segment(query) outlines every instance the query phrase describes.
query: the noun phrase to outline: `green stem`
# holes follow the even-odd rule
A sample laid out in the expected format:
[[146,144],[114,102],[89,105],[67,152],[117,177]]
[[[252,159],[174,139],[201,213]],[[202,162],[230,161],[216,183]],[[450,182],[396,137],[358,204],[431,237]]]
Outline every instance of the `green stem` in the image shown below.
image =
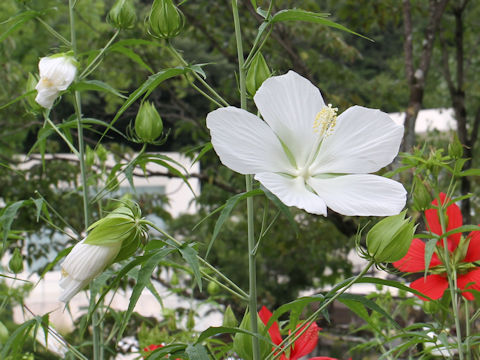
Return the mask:
[[[229,106],[228,102],[213,89],[197,72],[193,71],[192,72],[192,73],[197,80],[212,94],[224,105],[222,106]],[[188,67],[189,65],[178,51],[172,46],[170,42],[167,43],[167,48],[175,58],[177,58],[184,67]],[[201,90],[202,96],[206,94],[202,91]],[[207,96],[207,97],[212,100],[209,96]],[[214,102],[218,104],[215,100]],[[197,90],[199,90],[198,87]]]
[[[78,137],[78,144],[79,152],[78,156],[80,164],[83,200],[84,216],[85,229],[87,229],[89,225],[89,212],[88,189],[87,177],[85,161],[83,130],[81,108],[81,99],[79,91],[74,91],[74,106],[77,119]],[[101,329],[98,325],[98,321],[99,317],[96,311],[92,315],[92,326],[93,348],[93,360],[103,360],[102,339]],[[72,50],[76,59],[77,57],[77,45],[75,27],[75,19],[74,12],[75,0],[69,0],[69,12]],[[91,289],[91,296],[94,297],[95,293]]]
[[77,157],[79,156],[79,152],[69,140],[59,129],[50,119],[48,114],[48,110],[44,111],[44,118],[45,120],[65,142],[70,149]]
[[97,62],[104,54],[119,34],[120,30],[116,30],[114,34],[107,43],[85,69],[80,75],[79,78],[82,79],[87,76],[97,68],[100,63],[101,62]]
[[458,310],[458,303],[456,281],[456,271],[455,267],[451,267],[448,245],[448,239],[443,236],[446,232],[445,205],[446,204],[442,204],[441,199],[437,196],[437,203],[442,205],[438,205],[438,213],[441,227],[442,231],[443,242],[444,252],[444,264],[446,268],[447,274],[447,278],[449,286],[449,290],[451,297],[455,323],[456,331],[457,346],[459,354],[459,359],[462,360],[464,359],[462,339],[461,332],[460,322]]
[[362,277],[366,274],[373,265],[375,261],[371,260],[363,270],[354,278],[349,282],[339,291],[325,302],[310,316],[306,320],[306,321],[288,336],[269,354],[265,360],[277,359],[288,349],[307,331],[310,326],[321,313],[325,309],[335,300],[347,290]]
[[50,33],[61,41],[67,46],[69,47],[71,46],[71,42],[69,41],[54,29],[47,23],[42,19],[40,17],[36,17],[36,20],[40,22]]
[[467,349],[470,349],[470,327],[471,323],[470,320],[469,305],[468,300],[464,299],[465,315],[466,338],[465,341],[465,347],[467,350],[467,360],[471,360],[472,358],[472,353]]
[[[254,228],[254,216],[253,197],[247,197],[247,216],[248,230],[247,234],[248,250],[249,276],[249,307],[251,330],[253,333],[258,334],[257,313],[257,298],[256,275],[256,256]],[[245,74],[243,47],[240,21],[239,19],[238,4],[237,0],[232,0],[232,10],[234,22],[238,62],[241,108],[246,110],[247,106],[246,99],[246,72]],[[260,360],[260,349],[258,337],[252,337],[252,342],[253,360]],[[245,179],[246,183],[246,189],[247,193],[251,191],[253,187],[253,179],[252,175],[246,175]]]

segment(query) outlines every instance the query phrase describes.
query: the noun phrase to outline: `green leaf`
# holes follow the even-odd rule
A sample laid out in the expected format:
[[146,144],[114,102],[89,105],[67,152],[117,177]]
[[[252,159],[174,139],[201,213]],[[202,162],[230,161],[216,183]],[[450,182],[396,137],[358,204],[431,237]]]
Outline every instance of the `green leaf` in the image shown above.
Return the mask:
[[141,268],[138,273],[137,281],[132,291],[128,308],[124,315],[124,319],[122,323],[118,334],[118,338],[120,338],[125,330],[132,313],[143,290],[150,282],[150,278],[155,268],[161,261],[163,259],[171,253],[174,250],[170,248],[165,248],[157,251],[152,255],[148,259],[145,263],[142,264]]
[[453,234],[458,233],[469,232],[474,231],[478,231],[480,230],[480,226],[474,225],[464,225],[457,228],[451,230],[444,234],[443,237],[448,237]]
[[3,344],[2,349],[0,356],[1,359],[7,359],[7,355],[10,353],[20,353],[23,343],[28,339],[28,335],[32,328],[36,325],[37,321],[36,319],[31,319],[20,325],[9,337],[7,341]]
[[41,214],[44,207],[44,199],[42,198],[38,198],[36,199],[32,199],[33,202],[35,206],[37,211],[36,212],[36,221],[38,222]]
[[120,53],[126,56],[153,74],[154,72],[152,68],[144,62],[140,56],[138,55],[132,50],[123,46],[119,43],[117,42],[116,44],[112,45],[109,49],[109,51],[112,51]]
[[8,238],[8,234],[11,228],[11,226],[16,216],[19,209],[24,205],[25,201],[26,200],[21,200],[9,205],[4,211],[2,215],[1,217],[0,215],[0,224],[2,225],[3,233],[3,249],[6,249],[6,243]]
[[271,19],[271,23],[293,21],[301,21],[315,23],[338,29],[359,36],[368,40],[372,41],[372,40],[360,34],[348,29],[344,26],[343,26],[325,18],[330,14],[324,13],[316,13],[307,11],[300,9],[288,9],[277,12]]
[[381,334],[381,330],[369,315],[364,305],[356,301],[347,299],[338,299],[339,301],[345,305],[353,312],[368,323],[374,330]]
[[209,151],[213,148],[213,145],[210,143],[212,142],[209,142],[205,144],[200,152],[197,156],[192,163],[192,166],[197,162]]
[[[110,124],[102,136],[102,139],[108,131],[115,123],[122,114],[139,98],[148,91],[153,91],[157,87],[164,81],[172,77],[180,75],[185,73],[187,69],[181,68],[170,68],[161,71],[153,75],[149,76],[147,80],[138,88],[131,94],[121,107]],[[100,138],[99,143],[102,142]]]
[[234,196],[227,200],[215,225],[212,237],[209,243],[205,257],[208,257],[208,255],[214,242],[218,235],[223,225],[238,202],[249,197],[263,194],[263,191],[260,189],[256,189],[248,192],[238,194]]
[[31,90],[17,97],[5,104],[0,106],[0,110],[5,108],[23,99],[24,98],[29,96],[36,92],[36,90]]
[[424,276],[426,276],[429,268],[432,257],[438,241],[435,237],[432,239],[428,240],[425,245],[425,269]]
[[399,324],[392,318],[390,314],[389,314],[375,302],[361,295],[346,293],[340,295],[337,299],[340,301],[344,300],[351,301],[355,301],[365,306],[373,311],[375,311],[382,315],[391,321],[394,326],[398,329],[400,329],[401,328]]
[[164,347],[160,348],[148,353],[146,359],[151,360],[164,359],[167,355],[172,354],[174,354],[184,350],[187,346],[188,345],[178,343],[174,344],[166,345]]
[[202,291],[202,287],[201,276],[198,259],[197,256],[197,251],[193,248],[193,244],[188,244],[188,245],[178,248],[183,258],[184,258],[191,268],[194,274],[195,279],[197,283],[197,285],[200,291]]
[[123,95],[116,89],[110,85],[104,82],[97,80],[85,80],[77,82],[71,87],[75,90],[80,91],[90,91],[88,90],[103,92],[110,93],[117,96],[122,98],[127,99],[127,97]]
[[470,169],[463,171],[458,174],[461,176],[480,176],[480,169]]
[[195,344],[197,345],[188,345],[185,351],[188,356],[189,360],[210,360],[210,359],[206,350],[204,346],[200,344]]
[[4,41],[12,32],[18,29],[26,22],[33,18],[34,18],[40,14],[40,13],[36,11],[31,10],[29,11],[25,11],[15,15],[12,17],[1,23],[4,24],[11,21],[15,22],[5,31],[5,32],[0,35],[0,42]]

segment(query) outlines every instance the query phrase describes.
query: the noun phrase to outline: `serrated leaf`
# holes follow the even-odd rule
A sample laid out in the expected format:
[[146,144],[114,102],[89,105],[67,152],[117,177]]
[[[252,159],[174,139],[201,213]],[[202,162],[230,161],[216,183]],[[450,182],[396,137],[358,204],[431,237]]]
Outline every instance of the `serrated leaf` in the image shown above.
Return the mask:
[[227,200],[215,225],[211,240],[210,240],[205,257],[208,257],[208,255],[214,242],[218,235],[223,225],[238,202],[249,197],[263,194],[263,191],[260,189],[256,189],[248,192],[238,194],[234,196]]
[[119,92],[119,91],[110,85],[104,82],[97,80],[84,80],[75,83],[72,87],[74,90],[81,91],[86,91],[90,90],[95,91],[110,93],[127,100],[127,97]]
[[148,258],[142,265],[138,273],[137,281],[133,289],[131,294],[128,308],[124,315],[124,319],[121,325],[119,330],[118,337],[120,338],[125,330],[132,313],[140,297],[143,290],[147,285],[150,281],[150,278],[155,268],[161,261],[163,259],[171,253],[174,250],[170,248],[165,248],[157,251]]
[[192,244],[188,244],[188,245],[178,248],[182,256],[192,269],[197,285],[200,291],[202,291],[201,273],[197,256],[197,251],[192,247],[193,245]]
[[206,350],[204,346],[200,344],[195,344],[197,345],[188,345],[185,351],[185,352],[190,360],[210,360],[210,359]]

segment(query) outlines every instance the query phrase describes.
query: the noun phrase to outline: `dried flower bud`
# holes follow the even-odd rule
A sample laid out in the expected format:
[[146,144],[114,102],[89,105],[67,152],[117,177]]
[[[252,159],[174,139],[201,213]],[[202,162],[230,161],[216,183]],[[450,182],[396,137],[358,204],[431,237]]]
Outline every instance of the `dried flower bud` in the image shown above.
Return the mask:
[[148,21],[149,31],[152,36],[163,39],[171,38],[177,36],[183,28],[184,24],[184,15],[174,4],[172,0],[154,0],[149,16]]
[[132,0],[117,0],[111,9],[107,17],[107,21],[114,27],[118,29],[130,29],[134,27],[137,18],[136,16],[135,9],[131,1]]
[[399,260],[405,256],[410,246],[416,227],[410,218],[405,219],[406,211],[404,211],[397,215],[388,217],[383,219],[374,226],[372,228],[367,234],[366,241],[368,254],[378,263],[385,262],[394,262]]
[[151,143],[155,141],[162,134],[163,128],[163,123],[161,118],[154,106],[154,105],[149,102],[144,102],[140,107],[135,120],[135,132],[139,139],[145,143]]
[[264,81],[270,77],[271,73],[265,60],[261,52],[257,52],[251,63],[246,76],[246,87],[249,94],[253,96]]
[[21,273],[23,270],[23,258],[20,252],[19,248],[15,248],[14,252],[11,259],[10,258],[9,265],[10,271],[15,274]]

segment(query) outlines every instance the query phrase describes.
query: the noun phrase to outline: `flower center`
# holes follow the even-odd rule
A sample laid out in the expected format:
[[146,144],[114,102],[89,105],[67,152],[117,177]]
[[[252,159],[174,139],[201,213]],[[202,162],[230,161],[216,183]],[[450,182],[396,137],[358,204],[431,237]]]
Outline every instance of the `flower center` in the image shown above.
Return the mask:
[[49,78],[44,77],[40,79],[41,84],[46,87],[53,87],[54,84],[53,83]]
[[338,108],[332,108],[332,104],[328,104],[328,106],[323,107],[317,114],[315,118],[313,126],[314,132],[319,133],[321,137],[327,136],[333,133],[336,124]]
[[297,177],[301,177],[305,180],[306,180],[311,176],[309,166],[305,166],[305,167],[298,169],[295,172],[295,176]]

